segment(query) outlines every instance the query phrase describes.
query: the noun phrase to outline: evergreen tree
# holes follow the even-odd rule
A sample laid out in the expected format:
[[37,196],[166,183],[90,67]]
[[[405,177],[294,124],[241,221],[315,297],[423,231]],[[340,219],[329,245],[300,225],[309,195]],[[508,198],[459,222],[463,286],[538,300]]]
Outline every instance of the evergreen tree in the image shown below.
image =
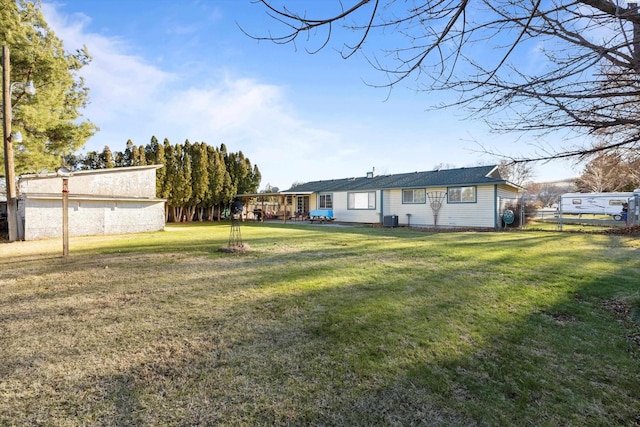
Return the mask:
[[115,165],[112,153],[109,147],[105,146],[103,151],[100,156],[100,160],[102,168],[113,168],[116,166]]
[[227,157],[227,169],[229,172],[233,185],[236,189],[237,193],[245,193],[246,185],[250,170],[247,170],[247,166],[242,150],[237,153],[229,153]]
[[144,166],[148,164],[147,161],[145,147],[141,145],[138,148],[138,165],[140,166]]
[[154,136],[152,136],[149,143],[144,147],[145,156],[146,164],[163,164],[163,162],[157,162],[157,153],[159,144],[157,138]]
[[87,153],[87,154],[83,163],[82,170],[91,170],[102,169],[102,161],[99,154],[95,151],[91,151]]
[[64,156],[63,164],[68,168],[73,171],[80,170],[82,169],[85,158],[84,156],[73,153],[71,153]]
[[124,165],[124,155],[122,152],[118,151],[113,155],[114,159],[115,167],[123,167]]
[[[165,208],[165,217],[167,221],[170,219],[170,215],[172,212],[171,204],[174,203],[173,195],[174,189],[174,184],[177,180],[178,168],[175,152],[175,147],[165,138],[164,142],[165,164],[165,178],[162,184],[162,187],[158,196],[167,200]],[[177,221],[180,219],[174,216],[172,220]]]
[[191,198],[188,204],[190,209],[188,216],[194,219],[195,215],[194,209],[199,208],[199,219],[202,220],[204,207],[202,203],[205,199],[207,191],[209,187],[209,180],[207,150],[205,142],[194,144],[191,148],[192,174],[191,176],[192,188]]
[[186,216],[185,208],[190,200],[192,192],[191,173],[191,159],[189,151],[191,145],[187,139],[184,145],[176,145],[174,152],[175,162],[172,169],[172,192],[169,198],[169,204],[172,210],[172,215],[175,220],[180,221]]
[[220,204],[220,208],[225,208],[229,206],[238,192],[237,193],[237,189],[233,183],[231,176],[228,170],[225,170],[223,178],[223,187],[222,191],[219,196]]
[[66,156],[65,160],[74,162],[74,170],[81,169],[85,170],[153,164],[161,164],[165,166],[156,170],[156,197],[166,199],[165,220],[181,221],[185,217],[189,222],[195,218],[202,220],[206,217],[211,220],[216,217],[220,220],[221,213],[232,201],[238,193],[256,193],[260,183],[261,175],[257,166],[253,166],[241,151],[237,153],[228,153],[224,143],[218,148],[209,146],[204,142],[192,144],[187,139],[183,145],[172,145],[166,137],[161,145],[154,135],[146,146],[135,146],[132,141],[128,140],[124,151],[113,154],[107,145],[100,155],[94,151],[88,153],[84,158],[71,156]]
[[[149,144],[145,148],[145,155],[147,160],[147,164],[160,164],[165,165],[166,159],[165,160],[164,146],[158,143],[157,137],[153,136]],[[156,192],[158,197],[163,198],[163,189],[165,185],[166,167],[156,169]]]
[[207,167],[209,179],[209,186],[208,186],[205,198],[207,205],[210,209],[209,214],[209,220],[212,220],[215,214],[219,220],[220,218],[220,208],[223,203],[223,194],[225,179],[225,175],[228,175],[224,161],[224,158],[218,149],[210,146],[207,146]]
[[[73,54],[65,52],[62,41],[50,30],[41,12],[41,3],[11,0],[0,0],[0,44],[8,47],[10,55],[10,82],[26,82],[32,80],[37,90],[36,96],[28,97],[18,85],[12,93],[13,116],[12,130],[24,134],[20,149],[14,151],[16,175],[59,167],[61,158],[81,148],[98,128],[88,120],[80,120],[80,111],[88,102],[88,91],[78,73],[91,59],[85,47]],[[0,150],[0,172],[4,171],[4,152]]]
[[126,167],[135,165],[135,158],[134,149],[136,148],[131,140],[129,139],[126,144],[126,146],[122,159],[122,165],[120,166]]

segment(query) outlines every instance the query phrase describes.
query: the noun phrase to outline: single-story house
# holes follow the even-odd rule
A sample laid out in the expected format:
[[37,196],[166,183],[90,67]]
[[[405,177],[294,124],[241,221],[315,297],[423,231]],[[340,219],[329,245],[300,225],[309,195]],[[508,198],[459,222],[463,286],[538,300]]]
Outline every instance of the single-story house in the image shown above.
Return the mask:
[[[70,236],[131,233],[163,230],[165,225],[165,200],[156,197],[156,170],[163,165],[114,168],[72,172],[68,179],[68,231]],[[62,198],[63,182],[62,177],[55,173],[20,175],[18,183],[18,220],[23,222],[21,240],[32,240],[62,236]]]
[[308,182],[281,192],[290,211],[287,216],[291,218],[319,209],[332,209],[334,219],[341,222],[395,225],[484,228],[497,228],[503,225],[503,212],[509,207],[515,206],[523,188],[500,177],[498,166],[473,167],[387,175],[375,175],[371,172],[363,177]]

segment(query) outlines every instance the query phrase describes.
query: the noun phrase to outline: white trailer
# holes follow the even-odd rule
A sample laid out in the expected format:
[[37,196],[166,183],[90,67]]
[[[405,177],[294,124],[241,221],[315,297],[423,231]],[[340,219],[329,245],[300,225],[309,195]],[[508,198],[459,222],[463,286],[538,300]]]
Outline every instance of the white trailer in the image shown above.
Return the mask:
[[634,194],[631,192],[610,192],[606,193],[566,193],[561,196],[560,203],[558,209],[561,214],[599,214],[610,215],[616,220],[621,220],[623,204],[628,202],[629,198]]

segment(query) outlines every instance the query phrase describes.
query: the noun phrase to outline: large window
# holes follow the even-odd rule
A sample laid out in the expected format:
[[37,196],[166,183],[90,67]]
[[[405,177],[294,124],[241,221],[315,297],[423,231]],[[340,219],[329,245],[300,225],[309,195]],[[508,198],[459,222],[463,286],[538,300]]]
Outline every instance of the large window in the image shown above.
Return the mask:
[[468,187],[449,187],[447,191],[448,199],[449,203],[476,203],[476,186],[470,186]]
[[402,199],[402,204],[421,204],[426,203],[426,189],[407,189],[402,192],[403,201]]
[[333,209],[332,198],[332,194],[320,194],[319,197],[319,204],[318,208],[321,209]]
[[376,198],[374,190],[369,192],[348,193],[348,209],[361,209],[368,210],[375,209]]

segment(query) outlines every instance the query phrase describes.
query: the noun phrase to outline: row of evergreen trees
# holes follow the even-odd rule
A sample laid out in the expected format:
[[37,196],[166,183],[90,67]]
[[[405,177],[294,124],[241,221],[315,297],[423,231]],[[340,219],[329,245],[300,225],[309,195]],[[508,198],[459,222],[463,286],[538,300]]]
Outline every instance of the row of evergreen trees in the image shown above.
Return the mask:
[[167,199],[165,214],[167,221],[219,220],[222,216],[236,194],[256,193],[261,181],[261,175],[257,166],[252,166],[250,160],[243,155],[242,150],[236,153],[228,152],[224,143],[217,147],[212,147],[203,142],[191,144],[187,139],[184,144],[172,145],[166,138],[161,145],[154,135],[146,146],[136,146],[129,140],[124,151],[113,153],[108,146],[100,153],[93,151],[83,155],[71,155],[66,157],[66,164],[73,170],[91,170],[108,168],[164,164],[156,172],[156,185],[157,197]]

